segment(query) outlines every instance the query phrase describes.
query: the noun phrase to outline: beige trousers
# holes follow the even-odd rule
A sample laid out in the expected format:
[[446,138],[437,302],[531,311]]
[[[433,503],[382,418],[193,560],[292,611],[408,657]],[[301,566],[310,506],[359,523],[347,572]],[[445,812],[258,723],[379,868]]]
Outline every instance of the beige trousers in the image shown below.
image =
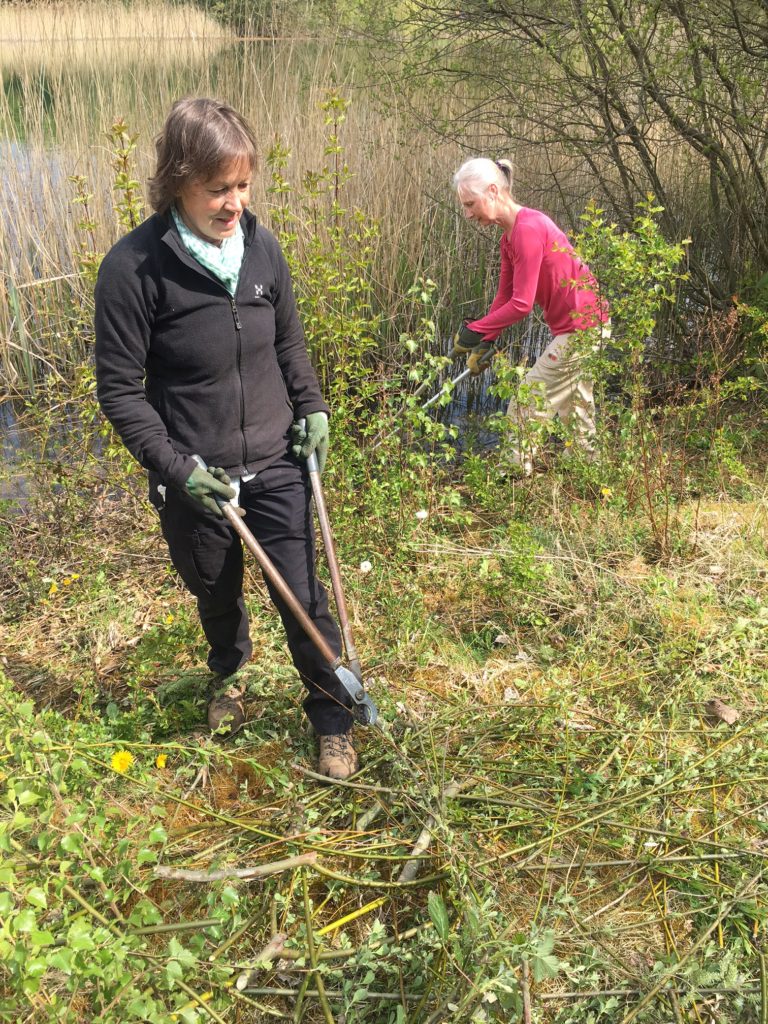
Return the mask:
[[[557,416],[573,428],[576,442],[589,450],[595,433],[595,411],[592,381],[583,376],[580,354],[570,351],[571,333],[555,337],[523,378],[522,384],[530,391],[527,399],[512,398],[506,413],[521,431],[521,442],[518,451],[512,454],[516,461],[527,461],[535,452],[535,446],[525,441],[526,427],[545,423]],[[604,339],[611,335],[607,324],[603,331]]]

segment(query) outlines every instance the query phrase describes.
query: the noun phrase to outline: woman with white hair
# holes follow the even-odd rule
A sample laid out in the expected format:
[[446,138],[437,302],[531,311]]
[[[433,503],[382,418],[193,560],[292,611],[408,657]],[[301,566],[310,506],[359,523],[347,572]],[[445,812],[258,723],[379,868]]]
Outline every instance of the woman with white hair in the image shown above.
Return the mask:
[[[510,401],[508,415],[522,427],[531,421],[545,422],[557,415],[572,427],[577,443],[591,451],[595,430],[595,413],[592,382],[583,376],[578,345],[573,344],[575,332],[601,326],[604,338],[608,336],[608,311],[596,294],[596,283],[587,266],[580,261],[564,232],[544,213],[518,204],[511,194],[512,168],[510,161],[475,158],[464,163],[454,175],[453,183],[466,217],[483,225],[497,225],[502,229],[500,278],[497,293],[486,315],[464,323],[457,334],[452,356],[467,354],[467,366],[477,375],[490,365],[496,341],[503,329],[525,318],[538,305],[554,338],[524,377],[530,399],[524,403]],[[522,439],[511,458],[526,476],[532,472],[535,446]]]

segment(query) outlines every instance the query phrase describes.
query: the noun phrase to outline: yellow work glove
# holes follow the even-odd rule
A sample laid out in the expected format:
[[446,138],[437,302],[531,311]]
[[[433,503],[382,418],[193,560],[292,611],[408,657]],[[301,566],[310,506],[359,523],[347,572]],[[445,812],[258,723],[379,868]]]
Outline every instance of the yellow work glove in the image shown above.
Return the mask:
[[488,368],[493,358],[495,347],[495,341],[484,340],[483,335],[470,329],[465,321],[454,337],[453,348],[449,354],[451,358],[456,358],[462,355],[467,355],[467,367],[473,376],[479,375]]

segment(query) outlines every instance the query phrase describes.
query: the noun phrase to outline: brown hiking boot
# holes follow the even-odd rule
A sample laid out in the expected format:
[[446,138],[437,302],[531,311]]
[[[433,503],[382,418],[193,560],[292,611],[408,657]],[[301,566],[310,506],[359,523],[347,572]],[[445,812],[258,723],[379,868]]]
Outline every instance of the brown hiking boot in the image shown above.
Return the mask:
[[245,693],[244,689],[237,685],[231,685],[225,688],[213,691],[207,707],[207,719],[209,728],[219,737],[223,739],[228,739],[240,730],[245,721],[244,697]]
[[345,781],[359,770],[358,758],[351,741],[350,733],[340,733],[342,734],[321,735],[319,739],[320,749],[318,765],[318,772],[332,779]]

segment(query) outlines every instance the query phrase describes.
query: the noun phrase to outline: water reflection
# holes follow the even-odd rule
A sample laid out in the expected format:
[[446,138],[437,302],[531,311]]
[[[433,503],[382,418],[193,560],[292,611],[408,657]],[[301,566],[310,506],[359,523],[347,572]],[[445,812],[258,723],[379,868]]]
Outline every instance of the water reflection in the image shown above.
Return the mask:
[[[477,379],[468,378],[460,382],[453,391],[452,401],[445,406],[433,406],[431,414],[436,420],[459,427],[457,449],[462,452],[468,443],[483,449],[494,447],[498,442],[498,434],[484,427],[484,420],[492,414],[504,412],[508,401],[493,395],[489,389],[494,380],[493,374],[487,372]],[[35,443],[19,412],[11,401],[0,402],[0,461],[3,466],[12,466],[18,459],[19,455]],[[535,324],[515,330],[505,349],[507,356],[516,363],[528,365],[532,363],[549,340],[550,334],[544,325]],[[81,426],[76,416],[69,414],[59,421],[57,428],[50,433],[47,457],[60,456],[68,441],[79,436]],[[464,362],[456,362],[433,387],[428,398],[464,369]],[[0,499],[19,496],[24,490],[23,480],[20,487],[11,488],[17,493],[10,493],[7,485],[0,484]],[[453,343],[447,339],[443,346],[446,354]]]
[[[73,405],[58,407],[55,416],[42,424],[26,411],[25,404],[7,400],[0,403],[0,465],[7,478],[0,474],[0,501],[12,501],[23,506],[37,472],[50,474],[58,467],[73,467],[81,464],[85,453],[84,446],[88,444],[91,454],[99,456],[103,442],[79,417]],[[16,471],[20,466],[28,476]]]
[[45,134],[49,136],[54,125],[55,104],[53,84],[45,68],[41,66],[30,73],[23,75],[18,72],[3,73],[2,82],[4,103],[3,118],[0,124],[4,135],[25,138],[25,124],[31,110],[36,110],[45,127]]
[[11,402],[1,402],[0,407],[0,460],[4,464],[12,460],[13,456],[21,447],[21,433],[16,415]]
[[[11,401],[0,402],[0,463],[4,470],[12,470],[17,461],[19,455],[27,442]],[[23,500],[27,492],[26,480],[12,474],[10,479],[6,480],[0,475],[0,501],[16,501]]]
[[[0,139],[0,163],[6,183],[23,182],[24,188],[5,187],[0,198],[0,216],[2,220],[4,272],[16,286],[48,274],[52,253],[58,251],[59,264],[70,270],[71,252],[65,243],[65,223],[71,218],[73,187],[68,180],[71,156],[54,147],[42,152],[17,139]],[[24,264],[24,277],[20,279],[16,267]],[[51,224],[51,210],[57,210],[56,224]],[[44,204],[38,201],[43,195],[47,199]],[[23,254],[24,259],[20,265],[19,259]]]
[[[492,369],[476,378],[466,378],[458,383],[452,393],[452,401],[446,405],[431,407],[434,418],[458,428],[457,449],[461,452],[470,447],[474,449],[491,449],[499,444],[499,434],[488,429],[484,422],[492,415],[505,412],[509,401],[495,395],[490,391],[495,379]],[[528,321],[509,330],[502,340],[500,347],[506,357],[515,365],[531,366],[552,338],[545,324],[534,321]],[[444,384],[462,372],[465,366],[463,361],[454,363],[442,380],[435,384],[432,394],[437,393]],[[443,347],[444,354],[448,354],[452,346],[452,341],[446,341]]]

